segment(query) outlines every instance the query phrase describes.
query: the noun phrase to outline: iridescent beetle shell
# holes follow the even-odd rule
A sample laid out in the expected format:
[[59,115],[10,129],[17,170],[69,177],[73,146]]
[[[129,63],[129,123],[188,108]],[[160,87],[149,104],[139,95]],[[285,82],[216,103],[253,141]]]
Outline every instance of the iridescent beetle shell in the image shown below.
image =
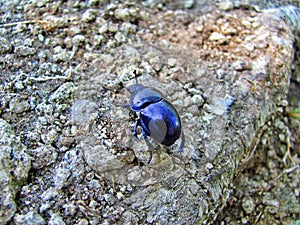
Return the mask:
[[[129,105],[132,111],[138,112],[140,117],[135,126],[134,131],[135,136],[136,134],[136,128],[139,124],[142,128],[142,131],[145,137],[149,136],[158,142],[164,145],[169,146],[173,145],[180,136],[182,131],[181,130],[181,122],[180,117],[177,111],[173,105],[168,101],[164,98],[160,91],[156,89],[151,87],[147,87],[143,85],[137,83],[129,87],[128,89],[131,95]],[[180,150],[182,150],[183,140],[181,145]]]

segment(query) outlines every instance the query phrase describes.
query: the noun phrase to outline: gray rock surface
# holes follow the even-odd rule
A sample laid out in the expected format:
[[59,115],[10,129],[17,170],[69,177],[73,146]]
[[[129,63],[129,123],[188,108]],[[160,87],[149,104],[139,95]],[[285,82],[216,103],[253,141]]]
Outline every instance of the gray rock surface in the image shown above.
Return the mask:
[[[253,155],[268,122],[285,106],[294,54],[295,37],[299,22],[296,18],[300,10],[295,7],[264,10],[250,1],[222,1],[218,2],[184,1],[165,2],[149,1],[138,3],[99,1],[58,2],[36,1],[24,2],[22,6],[6,0],[0,7],[3,13],[0,39],[1,97],[0,102],[1,174],[3,192],[0,201],[1,223],[17,224],[206,224],[214,222],[229,198],[234,180]],[[149,140],[156,148],[149,164],[150,151],[146,142],[133,138],[132,130],[136,117],[127,109],[119,106],[128,102],[129,94],[125,87],[134,83],[135,69],[140,83],[158,88],[174,105],[180,113],[186,140],[183,153],[178,152],[179,143],[167,148]],[[242,200],[242,207],[247,215],[254,212],[254,200],[245,196]],[[266,196],[263,204],[276,205],[276,201]],[[269,162],[268,167],[276,168],[276,164]],[[296,154],[294,162],[299,160]]]
[[0,201],[1,205],[0,212],[0,224],[4,224],[11,220],[17,210],[17,206],[15,200],[16,194],[21,185],[25,183],[27,179],[30,166],[31,159],[27,152],[26,146],[22,144],[19,138],[15,134],[10,125],[4,120],[0,119],[0,174],[0,190],[1,188]]

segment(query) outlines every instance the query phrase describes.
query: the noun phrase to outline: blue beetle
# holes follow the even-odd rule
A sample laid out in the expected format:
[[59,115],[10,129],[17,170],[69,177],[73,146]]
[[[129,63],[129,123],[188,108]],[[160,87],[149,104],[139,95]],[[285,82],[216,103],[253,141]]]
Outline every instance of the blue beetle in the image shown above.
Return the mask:
[[[133,132],[135,137],[137,134],[137,127],[140,126],[142,127],[142,134],[147,142],[147,136],[151,137],[158,142],[164,145],[169,146],[173,145],[178,138],[182,135],[182,140],[179,149],[180,153],[183,149],[184,141],[184,137],[181,125],[180,117],[177,111],[173,105],[169,101],[165,99],[160,91],[154,88],[145,86],[138,83],[137,79],[135,76],[136,84],[132,85],[127,88],[130,93],[130,99],[129,106],[132,111],[139,113],[139,117],[135,124]],[[151,152],[151,157],[149,161],[150,163],[152,156],[152,150]],[[150,144],[151,148],[153,146]],[[149,141],[146,143],[150,143]]]

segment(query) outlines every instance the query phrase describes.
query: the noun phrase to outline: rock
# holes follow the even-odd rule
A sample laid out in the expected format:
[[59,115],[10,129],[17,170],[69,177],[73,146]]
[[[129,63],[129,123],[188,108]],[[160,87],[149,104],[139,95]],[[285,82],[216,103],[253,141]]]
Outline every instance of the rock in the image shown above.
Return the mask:
[[228,39],[229,38],[225,38],[227,37],[221,33],[215,32],[213,32],[209,38],[209,40],[218,42],[220,44],[225,43]]
[[72,41],[73,45],[77,47],[83,43],[84,43],[85,39],[86,38],[82,35],[79,34],[75,35],[72,39]]
[[121,24],[120,31],[126,34],[127,35],[136,33],[137,30],[137,26],[131,23],[128,22],[124,22]]
[[28,101],[27,100],[23,100],[16,98],[14,99],[12,99],[9,103],[11,113],[12,112],[17,113],[15,114],[20,114],[30,110],[30,105]]
[[188,9],[192,8],[195,3],[194,0],[186,0],[184,6],[187,10]]
[[197,94],[195,96],[194,94],[192,98],[191,99],[192,103],[197,105],[200,106],[204,104],[205,102],[205,101],[201,95]]
[[255,205],[253,201],[253,199],[249,198],[244,198],[243,201],[242,206],[244,210],[246,213],[247,214],[249,214],[253,212]]
[[172,67],[176,66],[177,60],[176,58],[169,58],[167,63],[168,63],[169,66]]
[[[0,197],[1,201],[1,206],[0,215],[1,215],[0,219],[0,223],[2,224],[6,224],[14,215],[17,210],[17,206],[14,199],[15,198],[15,194],[11,189],[11,187],[7,186],[2,184],[3,185],[0,185],[1,189]],[[3,182],[7,182],[8,183],[9,178],[4,176],[8,176],[7,175],[3,173],[5,171],[1,172],[1,180],[0,178],[1,183]]]
[[[297,167],[288,167],[299,162],[293,143],[297,138],[290,138],[285,123],[273,122],[269,119],[286,111],[286,97],[292,68],[296,74],[298,64],[291,64],[294,57],[296,32],[298,24],[298,8],[277,8],[273,11],[259,10],[249,1],[217,1],[224,5],[216,9],[216,1],[149,1],[133,4],[123,1],[110,3],[106,0],[64,1],[57,5],[56,1],[24,1],[21,7],[7,0],[1,6],[3,22],[0,28],[1,42],[0,66],[2,73],[0,113],[7,121],[1,120],[0,134],[4,134],[0,148],[1,162],[0,179],[1,223],[30,224],[135,224],[144,223],[161,224],[203,224],[216,223],[216,218],[231,194],[249,186],[249,193],[230,199],[230,205],[239,200],[239,212],[231,215],[247,215],[238,222],[223,219],[224,223],[254,223],[250,216],[257,218],[259,208],[251,190],[267,190],[271,181],[283,173],[289,185],[275,186],[276,195],[264,195],[263,201],[259,201],[265,209],[261,218],[265,224],[277,224],[283,221],[289,223],[298,216],[299,206],[297,199],[299,179],[296,175]],[[126,88],[137,82],[158,89],[176,108],[181,118],[185,142],[183,152],[178,152],[181,140],[170,146],[161,146],[150,137],[147,143],[139,125],[136,138],[132,133],[137,116],[128,109],[129,94]],[[271,151],[263,151],[259,158],[265,166],[258,169],[253,181],[241,180],[243,188],[232,191],[237,176],[253,154],[260,139],[266,145],[277,139]],[[273,126],[281,130],[271,138],[262,137],[266,127]],[[266,212],[273,216],[270,221],[265,222]],[[284,196],[288,200],[278,200],[277,196]]]
[[110,205],[114,205],[115,201],[116,201],[114,196],[110,194],[105,194],[104,197],[105,201]]
[[35,160],[32,160],[32,166],[37,169],[48,166],[56,161],[58,154],[53,146],[49,145],[45,145],[43,146],[37,147],[36,149],[32,149],[28,152],[34,157]]
[[12,50],[12,46],[9,41],[5,38],[4,37],[0,37],[0,53],[3,54],[10,53]]
[[15,53],[20,56],[27,56],[36,54],[36,49],[31,47],[25,46],[16,46],[14,50]]
[[92,123],[97,115],[97,111],[98,107],[96,103],[86,100],[78,100],[74,102],[71,108],[70,120],[79,125],[83,125],[87,124]]
[[220,80],[223,80],[225,76],[225,73],[223,69],[218,69],[215,74],[215,77]]
[[233,62],[232,66],[235,70],[239,71],[243,70],[247,70],[251,69],[251,63],[247,61],[243,61],[239,60],[234,62]]
[[88,9],[82,16],[82,20],[85,22],[91,22],[95,20],[96,18],[96,16],[97,10],[92,9]]
[[15,194],[19,189],[23,182],[25,182],[28,176],[28,172],[30,168],[31,159],[27,152],[26,146],[21,143],[19,139],[14,133],[9,124],[4,120],[0,118],[0,172],[1,170],[0,183],[1,192],[0,201],[1,206],[0,215],[0,223],[3,224],[7,223],[14,215],[17,210],[15,200]]
[[53,55],[53,60],[58,63],[61,62],[65,62],[69,60],[70,56],[70,54],[66,51],[68,50],[62,50],[58,53]]
[[73,83],[71,82],[67,82],[63,84],[50,96],[48,101],[51,103],[60,103],[64,101],[64,100],[69,98],[73,93],[75,88]]
[[235,5],[231,2],[233,1],[227,0],[223,1],[222,1],[216,5],[222,10],[226,10],[224,11],[232,10],[234,6]]
[[94,169],[100,173],[104,173],[108,171],[112,171],[120,169],[126,165],[124,162],[115,159],[117,158],[109,154],[108,150],[102,145],[87,146],[88,143],[86,143],[82,146],[85,150],[85,159],[89,166],[90,166]]
[[117,19],[125,21],[128,21],[129,19],[130,14],[129,9],[125,8],[123,9],[116,9],[114,13],[114,15],[116,18]]
[[51,216],[51,218],[48,224],[51,225],[64,225],[66,224],[58,213],[53,213]]
[[43,217],[36,212],[32,211],[31,211],[25,215],[23,222],[24,224],[33,225],[42,225],[46,224],[46,222]]
[[101,0],[89,0],[88,3],[89,6],[93,6],[97,5],[100,1]]
[[65,187],[68,187],[71,182],[75,179],[80,179],[80,178],[85,171],[85,167],[82,167],[83,163],[82,152],[78,153],[77,150],[70,150],[65,153],[65,154],[59,167],[55,169],[55,174],[53,178],[55,189],[59,190]]

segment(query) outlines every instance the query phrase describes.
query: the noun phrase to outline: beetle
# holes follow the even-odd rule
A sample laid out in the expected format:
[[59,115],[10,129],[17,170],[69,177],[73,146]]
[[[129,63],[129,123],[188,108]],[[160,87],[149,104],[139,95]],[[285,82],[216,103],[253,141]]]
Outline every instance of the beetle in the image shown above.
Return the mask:
[[[135,76],[136,84],[132,85],[127,88],[130,94],[130,100],[128,105],[132,111],[139,114],[139,117],[136,122],[134,126],[133,133],[136,138],[137,136],[137,127],[141,126],[143,135],[148,144],[152,149],[152,146],[146,137],[150,137],[161,144],[166,146],[170,146],[174,144],[181,135],[182,137],[181,143],[179,148],[179,152],[183,152],[184,140],[184,136],[181,123],[180,117],[177,111],[170,101],[165,99],[160,91],[152,87],[145,86],[138,83],[137,77]],[[152,150],[151,153],[149,162],[151,161],[152,155]]]

